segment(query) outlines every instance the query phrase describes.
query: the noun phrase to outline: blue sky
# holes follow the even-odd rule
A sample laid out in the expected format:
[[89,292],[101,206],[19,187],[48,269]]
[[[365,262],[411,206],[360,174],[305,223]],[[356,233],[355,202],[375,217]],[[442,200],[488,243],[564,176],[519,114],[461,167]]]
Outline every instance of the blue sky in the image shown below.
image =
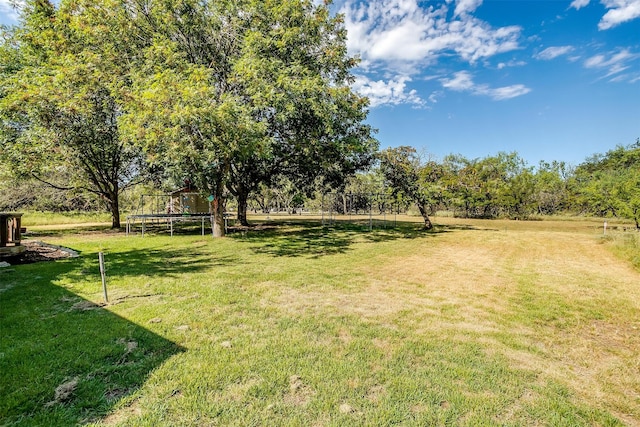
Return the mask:
[[474,0],[428,1],[406,0],[365,1],[343,0],[333,6],[345,15],[349,52],[362,58],[354,87],[371,99],[370,123],[379,130],[378,137],[382,147],[411,145],[440,159],[451,152],[471,158],[484,157],[502,151],[516,151],[533,167],[541,160],[560,160],[576,165],[595,153],[603,153],[620,144],[632,144],[640,135],[640,0],[578,0],[574,1],[544,0]]
[[[439,159],[452,152],[473,158],[493,155],[501,151],[516,151],[533,167],[541,160],[558,160],[577,165],[594,153],[603,153],[619,145],[632,144],[640,135],[640,0],[453,0],[431,1],[405,0],[335,0],[332,9],[345,15],[349,52],[362,60],[355,73],[354,88],[371,99],[369,123],[377,129],[382,148],[408,144]],[[16,16],[5,0],[0,0],[0,23],[12,23]]]

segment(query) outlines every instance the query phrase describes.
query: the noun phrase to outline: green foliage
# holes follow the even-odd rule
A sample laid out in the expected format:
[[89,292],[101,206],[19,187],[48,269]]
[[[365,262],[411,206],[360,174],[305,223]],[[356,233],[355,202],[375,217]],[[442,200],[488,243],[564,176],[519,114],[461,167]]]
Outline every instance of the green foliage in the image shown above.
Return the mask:
[[[0,75],[0,117],[2,154],[17,175],[32,176],[44,181],[45,176],[57,175],[57,171],[64,169],[71,181],[49,183],[59,189],[88,191],[101,197],[112,214],[112,227],[119,227],[119,197],[121,189],[134,183],[142,168],[141,152],[121,139],[118,118],[122,113],[126,91],[129,60],[135,51],[121,36],[126,28],[110,27],[111,14],[106,9],[81,2],[63,2],[57,11],[49,1],[28,1],[23,11],[21,26],[11,29],[0,49],[0,57],[10,59],[11,66],[5,67]],[[103,6],[111,6],[106,1]]]
[[392,193],[401,204],[415,203],[430,228],[428,213],[444,208],[464,217],[525,219],[533,216],[571,212],[633,219],[640,230],[640,142],[593,156],[574,170],[562,162],[542,163],[535,169],[514,152],[471,160],[459,155],[448,155],[442,162],[422,160],[413,147],[391,148],[380,153],[380,167],[370,175],[354,175],[372,165],[378,145],[366,120],[368,101],[351,90],[356,59],[348,55],[343,17],[331,14],[329,5],[305,0],[264,1],[254,0],[231,1],[123,2],[116,0],[63,0],[57,9],[49,0],[29,0],[24,6],[20,26],[0,29],[0,176],[4,184],[18,178],[22,187],[36,180],[70,193],[64,196],[35,187],[41,202],[3,185],[0,205],[76,209],[90,192],[112,212],[112,226],[118,227],[122,191],[148,179],[158,187],[188,179],[205,195],[214,194],[215,235],[223,234],[223,212],[229,198],[235,196],[239,221],[246,225],[246,208],[252,193],[265,209],[269,197],[290,208],[317,191]]
[[627,147],[619,146],[603,155],[595,155],[577,168],[573,184],[578,197],[579,206],[586,212],[602,216],[609,215],[617,216],[634,220],[637,227],[640,231],[640,140]]
[[533,212],[535,199],[535,176],[532,168],[528,167],[522,158],[514,153],[501,153],[481,159],[469,160],[459,155],[448,156],[444,159],[443,166],[445,172],[443,181],[446,193],[458,215],[466,217],[493,218],[503,216],[514,218],[527,218]]
[[215,195],[216,234],[221,233],[222,212],[229,191],[238,198],[238,205],[246,207],[247,196],[262,183],[269,184],[279,175],[300,186],[311,186],[320,176],[325,183],[334,185],[370,163],[378,142],[371,137],[372,130],[363,122],[367,114],[367,101],[351,91],[351,69],[357,62],[346,53],[346,32],[341,17],[331,15],[327,5],[316,5],[309,0],[221,2],[186,0],[177,3],[123,3],[115,0],[87,1],[62,1],[57,10],[49,1],[27,1],[20,25],[2,34],[0,82],[0,114],[2,153],[16,175],[43,178],[59,167],[74,171],[72,183],[49,183],[58,188],[82,188],[103,197],[114,215],[113,225],[117,227],[119,190],[140,180],[152,169],[181,180],[188,177],[203,193]]
[[416,204],[424,220],[426,230],[433,227],[428,215],[428,211],[433,209],[433,207],[441,198],[440,181],[444,173],[443,168],[434,161],[423,162],[414,148],[404,146],[396,148],[390,148],[380,152],[380,169],[386,183],[391,188],[393,196],[403,196],[412,201]]
[[550,163],[541,161],[535,173],[534,192],[534,203],[536,207],[537,214],[544,215],[551,215],[563,212],[569,209],[571,201],[571,195],[568,183],[568,178],[572,175],[573,171],[563,162],[554,161]]
[[367,172],[359,173],[348,179],[343,193],[341,202],[335,208],[339,212],[346,213],[351,212],[355,213],[366,212],[373,210],[380,212],[388,211],[393,208],[391,205],[397,209],[402,205],[402,212],[406,212],[408,206],[414,202],[408,199],[396,191],[395,195],[392,188],[385,185],[385,179],[380,168],[376,167]]
[[331,17],[327,6],[314,6],[308,1],[289,0],[282,2],[252,2],[251,13],[255,14],[251,28],[246,32],[243,53],[235,67],[255,115],[268,124],[267,131],[269,139],[270,173],[283,174],[298,185],[310,185],[320,175],[325,183],[339,187],[346,177],[370,163],[377,143],[371,136],[371,127],[362,123],[366,117],[367,100],[354,93],[349,86],[353,79],[349,71],[357,62],[346,54],[346,34],[341,17]]
[[[340,19],[331,17],[327,6],[315,6],[310,1],[289,0],[282,2],[245,1],[241,2],[199,2],[183,1],[179,7],[155,3],[147,9],[141,8],[130,17],[154,36],[151,44],[143,50],[144,63],[133,75],[135,108],[121,118],[131,139],[142,139],[151,161],[162,164],[177,173],[188,174],[198,188],[216,196],[218,209],[222,209],[227,189],[237,197],[241,221],[246,219],[246,204],[248,197],[261,183],[270,184],[279,174],[300,185],[311,184],[319,175],[332,182],[366,165],[377,145],[370,135],[371,129],[362,123],[366,116],[366,101],[351,91],[349,70],[356,63],[346,55],[345,34]],[[221,211],[216,214],[216,234],[223,234]]]
[[610,245],[612,249],[621,259],[629,261],[636,269],[640,270],[640,234],[636,233],[610,233],[603,237],[603,241]]
[[0,211],[9,211],[32,210],[55,212],[84,211],[95,211],[100,209],[99,200],[93,195],[89,193],[78,191],[61,191],[54,188],[35,179],[27,179],[19,180],[7,179],[0,190]]

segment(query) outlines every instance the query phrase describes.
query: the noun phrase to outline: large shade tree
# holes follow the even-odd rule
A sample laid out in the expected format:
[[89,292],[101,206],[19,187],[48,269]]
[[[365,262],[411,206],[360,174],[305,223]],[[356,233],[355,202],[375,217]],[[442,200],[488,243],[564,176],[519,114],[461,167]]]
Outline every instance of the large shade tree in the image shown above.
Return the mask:
[[208,1],[184,0],[176,4],[131,5],[135,10],[132,16],[144,33],[153,34],[153,44],[143,52],[145,63],[134,76],[136,106],[123,118],[133,139],[143,138],[149,158],[179,172],[188,171],[193,182],[205,193],[213,196],[214,236],[223,236],[224,201],[229,190],[238,200],[240,221],[246,222],[246,202],[252,191],[282,175],[300,186],[311,184],[319,175],[329,182],[352,173],[370,162],[378,143],[371,137],[371,128],[362,123],[366,116],[367,101],[354,93],[349,86],[352,80],[350,70],[356,62],[346,54],[345,31],[340,18],[331,16],[327,6],[316,6],[311,1],[297,0],[271,1]]
[[63,188],[82,187],[101,196],[112,210],[114,227],[119,225],[118,195],[124,186],[129,185],[141,174],[143,157],[154,169],[163,168],[182,178],[187,177],[206,195],[213,196],[214,235],[222,236],[225,200],[229,191],[238,198],[240,219],[246,221],[246,201],[250,192],[282,175],[301,188],[319,180],[332,185],[370,163],[377,144],[368,125],[362,124],[367,115],[367,100],[356,95],[349,86],[353,78],[349,71],[357,62],[346,54],[345,30],[340,17],[331,16],[327,5],[317,5],[307,0],[263,1],[213,1],[183,0],[176,2],[62,0],[57,11],[47,0],[27,2],[22,24],[5,37],[1,52],[5,65],[1,72],[2,143],[14,164],[42,180],[48,168],[62,167],[75,172],[75,183],[51,184]]
[[[5,162],[10,163],[17,174],[27,174],[63,190],[84,190],[95,194],[101,198],[112,214],[112,227],[120,227],[119,196],[123,189],[137,182],[143,164],[141,152],[122,138],[118,120],[124,110],[130,60],[136,53],[135,44],[126,37],[130,32],[124,19],[116,19],[114,10],[105,4],[100,7],[87,7],[79,2],[62,2],[58,10],[47,0],[27,1],[23,9],[20,25],[4,31],[0,54],[0,151]],[[71,179],[65,182],[51,182],[48,177],[61,175],[50,171],[64,170]],[[108,23],[120,22],[120,28]]]

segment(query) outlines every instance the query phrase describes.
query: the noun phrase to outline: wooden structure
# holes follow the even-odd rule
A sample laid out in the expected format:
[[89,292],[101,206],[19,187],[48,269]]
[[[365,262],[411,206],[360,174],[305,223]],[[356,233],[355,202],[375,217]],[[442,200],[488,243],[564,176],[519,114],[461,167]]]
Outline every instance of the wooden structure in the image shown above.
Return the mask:
[[167,214],[210,214],[210,210],[211,202],[199,193],[192,187],[188,186],[173,191],[169,193],[169,204],[167,207]]
[[21,221],[22,213],[6,212],[0,212],[0,256],[14,255],[23,252],[26,248],[21,245]]

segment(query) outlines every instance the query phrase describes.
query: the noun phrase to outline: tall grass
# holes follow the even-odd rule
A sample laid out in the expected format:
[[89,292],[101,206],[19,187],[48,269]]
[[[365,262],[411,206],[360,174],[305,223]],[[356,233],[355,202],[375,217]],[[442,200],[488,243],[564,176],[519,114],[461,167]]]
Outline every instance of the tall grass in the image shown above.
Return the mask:
[[617,233],[606,237],[605,240],[611,245],[614,252],[621,258],[628,261],[632,264],[640,271],[640,232],[627,232],[625,233]]

